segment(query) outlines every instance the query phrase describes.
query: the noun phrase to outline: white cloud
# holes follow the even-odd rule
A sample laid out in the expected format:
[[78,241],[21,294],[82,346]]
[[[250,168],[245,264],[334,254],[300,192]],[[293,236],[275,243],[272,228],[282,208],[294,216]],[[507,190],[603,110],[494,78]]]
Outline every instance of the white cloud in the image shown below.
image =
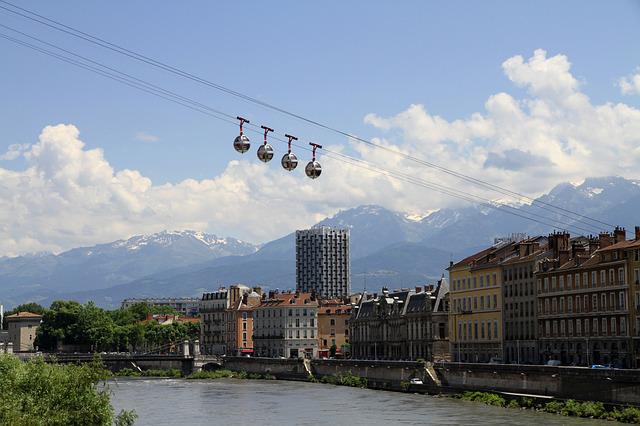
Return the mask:
[[141,131],[136,133],[134,139],[137,141],[143,142],[150,143],[158,142],[160,139],[159,137],[149,133],[147,132]]
[[619,78],[618,83],[621,93],[625,95],[632,94],[640,94],[640,67],[635,74],[632,74]]
[[22,156],[25,151],[30,147],[30,144],[13,144],[8,147],[8,151],[1,155],[0,156],[0,160],[12,161]]
[[[23,153],[28,166],[19,172],[0,168],[0,255],[45,250],[59,250],[168,229],[194,229],[234,236],[254,242],[266,241],[311,224],[340,209],[367,203],[380,204],[389,208],[417,213],[464,203],[436,192],[337,161],[321,153],[323,173],[319,180],[311,181],[303,175],[304,159],[293,174],[282,171],[278,154],[268,166],[255,161],[253,156],[232,160],[218,176],[201,180],[188,179],[177,183],[157,185],[136,170],[114,170],[100,149],[86,149],[75,125],[46,126],[35,144]],[[545,51],[537,50],[531,58],[513,57],[503,62],[503,71],[514,84],[525,89],[526,95],[520,100],[505,92],[489,95],[481,111],[451,121],[429,112],[425,106],[416,104],[389,118],[368,113],[364,121],[381,130],[385,137],[374,140],[379,144],[426,159],[431,162],[534,196],[562,181],[579,181],[588,176],[617,174],[640,179],[640,110],[622,103],[594,105],[581,90],[581,85],[571,73],[569,60],[563,55],[548,57]],[[345,140],[358,156],[391,169],[468,191],[475,188],[435,170],[423,167],[368,145]],[[333,151],[344,151],[345,145],[324,146]],[[491,198],[497,195],[477,190],[478,194]]]

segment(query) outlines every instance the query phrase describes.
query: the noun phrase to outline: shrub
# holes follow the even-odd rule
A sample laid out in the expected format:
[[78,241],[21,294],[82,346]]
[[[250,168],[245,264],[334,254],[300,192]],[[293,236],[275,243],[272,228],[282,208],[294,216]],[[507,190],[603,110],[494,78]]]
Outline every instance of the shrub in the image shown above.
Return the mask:
[[468,392],[463,393],[461,398],[465,400],[473,401],[482,402],[486,404],[500,407],[504,407],[506,404],[506,400],[499,395],[493,393],[483,392]]
[[97,386],[111,375],[98,362],[76,365],[47,364],[40,357],[24,363],[12,355],[0,355],[0,423],[17,426],[99,425],[110,426],[114,421],[117,426],[131,426],[137,417],[134,412],[123,411],[116,417],[110,402],[110,391],[108,386]]

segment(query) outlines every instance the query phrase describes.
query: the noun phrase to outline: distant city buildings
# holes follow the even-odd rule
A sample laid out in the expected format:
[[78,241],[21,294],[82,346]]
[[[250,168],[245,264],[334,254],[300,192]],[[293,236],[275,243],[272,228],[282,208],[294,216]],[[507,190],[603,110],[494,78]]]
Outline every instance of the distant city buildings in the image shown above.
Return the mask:
[[349,241],[349,229],[337,229],[324,227],[296,231],[296,287],[298,291],[303,292],[315,293],[318,297],[325,299],[344,298],[351,294],[350,274]]
[[126,309],[138,303],[144,303],[149,306],[158,307],[168,307],[172,308],[180,314],[190,316],[197,316],[199,313],[199,309],[200,299],[196,297],[194,298],[188,298],[185,297],[181,298],[130,298],[122,300],[121,308]]

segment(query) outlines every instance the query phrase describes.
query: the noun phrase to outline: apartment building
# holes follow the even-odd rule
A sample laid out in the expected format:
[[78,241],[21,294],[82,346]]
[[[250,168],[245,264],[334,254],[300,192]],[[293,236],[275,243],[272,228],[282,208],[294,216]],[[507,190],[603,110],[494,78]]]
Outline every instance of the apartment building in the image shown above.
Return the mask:
[[232,286],[229,291],[237,293],[231,295],[230,300],[235,300],[226,311],[226,336],[225,338],[226,354],[231,356],[250,355],[254,353],[253,344],[253,313],[256,307],[261,303],[262,295],[261,289],[258,286],[251,291],[242,291],[241,287]]
[[212,292],[204,293],[200,301],[199,308],[201,319],[200,344],[202,353],[212,355],[222,355],[227,353],[227,340],[229,336],[228,331],[229,327],[227,323],[229,319],[227,311],[233,305],[245,294],[251,292],[250,288],[240,284],[233,285],[228,289],[222,286],[218,291]]
[[348,229],[337,229],[324,226],[317,228],[296,231],[296,291],[314,293],[322,299],[343,298],[349,296],[351,287],[350,280],[350,268],[349,245],[350,234]]
[[451,288],[450,296],[449,337],[451,344],[451,353],[454,360],[465,362],[487,362],[492,359],[501,360],[504,352],[503,329],[503,276],[501,263],[507,258],[513,256],[517,248],[517,242],[500,242],[497,246],[493,246],[472,255],[456,263],[451,263],[448,269]]
[[628,243],[625,239],[625,230],[617,227],[613,234],[604,233],[595,238],[570,240],[568,234],[550,236],[550,246],[554,256],[541,261],[536,275],[539,349],[541,361],[557,360],[566,365],[612,364],[619,367],[630,367],[633,363],[633,344],[630,334],[632,318],[629,307]]
[[[331,356],[342,357],[350,352],[349,337],[349,320],[351,315],[352,307],[344,304],[339,300],[328,300],[321,301],[318,309],[318,352],[320,357],[327,357]],[[332,355],[332,346],[336,350]]]
[[548,254],[548,245],[546,237],[534,237],[518,242],[512,255],[501,263],[503,288],[502,292],[503,296],[504,356],[505,363],[529,364],[535,364],[539,362],[537,337],[537,304],[535,274],[538,262]]
[[260,304],[255,308],[253,321],[254,327],[253,344],[255,356],[295,358],[314,358],[318,356],[318,301],[312,293],[293,292],[279,293],[270,291],[268,297],[264,297]]

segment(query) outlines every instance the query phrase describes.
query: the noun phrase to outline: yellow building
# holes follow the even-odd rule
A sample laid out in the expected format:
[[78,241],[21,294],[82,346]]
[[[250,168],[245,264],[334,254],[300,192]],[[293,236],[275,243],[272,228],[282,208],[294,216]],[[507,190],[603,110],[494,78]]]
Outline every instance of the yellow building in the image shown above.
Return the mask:
[[503,341],[502,274],[501,262],[515,250],[515,243],[504,244],[488,248],[472,255],[456,263],[452,262],[449,268],[450,296],[449,334],[451,348],[451,355],[454,360],[460,362],[488,362],[492,360],[501,362],[504,348]]
[[334,356],[344,357],[343,349],[348,348],[345,345],[349,343],[349,319],[351,315],[351,305],[345,305],[338,301],[323,301],[318,309],[318,343],[320,357],[327,357],[331,356],[331,347],[335,345],[336,352]]
[[42,320],[42,315],[29,312],[19,312],[15,314],[7,316],[6,319],[8,326],[9,342],[13,343],[13,350],[16,352],[27,352],[36,350],[35,341],[38,329]]

